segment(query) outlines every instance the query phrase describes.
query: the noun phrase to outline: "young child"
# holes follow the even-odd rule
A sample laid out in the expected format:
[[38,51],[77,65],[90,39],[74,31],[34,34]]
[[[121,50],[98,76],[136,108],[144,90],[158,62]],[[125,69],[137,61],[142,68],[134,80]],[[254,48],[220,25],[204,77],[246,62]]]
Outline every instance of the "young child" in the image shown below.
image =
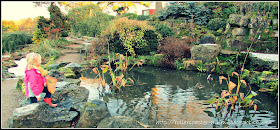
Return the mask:
[[26,55],[27,63],[27,65],[25,71],[24,84],[25,82],[25,90],[26,96],[30,98],[30,102],[33,103],[37,103],[37,101],[40,101],[40,93],[45,92],[46,94],[44,98],[44,102],[48,103],[51,106],[55,107],[58,105],[56,104],[52,104],[51,101],[51,94],[48,90],[46,86],[46,81],[44,77],[46,75],[47,71],[42,69],[40,66],[41,62],[41,57],[39,54],[35,53],[30,53]]

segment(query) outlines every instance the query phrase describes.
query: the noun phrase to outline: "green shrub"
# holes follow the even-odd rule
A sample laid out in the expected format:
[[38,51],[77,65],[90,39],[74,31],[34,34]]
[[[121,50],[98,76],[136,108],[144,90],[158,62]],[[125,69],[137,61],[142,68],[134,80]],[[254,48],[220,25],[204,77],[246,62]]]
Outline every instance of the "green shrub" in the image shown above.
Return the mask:
[[68,36],[68,32],[65,31],[61,33],[60,36],[63,37],[67,37]]
[[[149,47],[147,46],[155,43],[147,43],[152,41],[153,42],[159,39],[160,35],[156,37],[156,35],[153,31],[148,31],[150,30],[154,30],[153,26],[148,25],[146,21],[143,21],[131,20],[125,17],[115,20],[112,25],[111,23],[108,27],[107,30],[103,31],[101,35],[101,39],[107,39],[110,44],[110,49],[115,52],[117,52],[123,54],[128,51],[130,55],[134,56],[139,53],[147,53],[154,50],[154,46],[158,46],[153,44],[151,50],[145,47]],[[155,36],[153,39],[149,39],[150,36],[144,33],[150,33],[151,36]],[[137,49],[137,54],[136,52]]]
[[127,19],[132,19],[136,20],[138,16],[137,14],[133,13],[125,13],[120,16],[125,17],[129,18]]
[[43,39],[47,38],[47,35],[44,29],[45,28],[51,27],[50,26],[51,21],[42,16],[38,16],[40,17],[38,18],[35,32],[33,32],[33,36],[32,40],[35,44],[39,45],[38,44],[43,41]]
[[171,28],[165,24],[161,22],[156,22],[152,25],[156,30],[157,32],[161,34],[163,38],[166,37],[170,37],[175,35],[175,34]]
[[2,36],[2,53],[5,52],[13,52],[18,49],[19,49],[20,45],[31,44],[32,42],[32,36],[28,35],[26,34],[28,33],[22,32],[10,32],[12,33],[8,33]]
[[223,29],[227,28],[226,27],[227,21],[225,19],[219,18],[213,18],[215,19],[211,19],[207,25],[207,28],[210,30],[215,30],[216,31],[222,28]]
[[138,15],[137,18],[137,20],[143,20],[141,21],[146,20],[147,20],[151,18],[151,16],[149,15]]
[[154,66],[160,66],[160,62],[161,62],[164,56],[163,54],[157,54],[150,56],[146,56],[147,65]]
[[66,45],[68,43],[64,40],[62,39],[54,40],[56,39],[51,40],[47,39],[45,41],[41,42],[37,45],[35,46],[37,46],[34,51],[35,52],[41,55],[42,58],[54,56],[58,56],[62,55],[62,53],[58,48],[58,47]]
[[157,36],[158,38],[158,34],[156,34],[154,30],[148,30],[144,32],[144,38],[142,39],[145,39],[147,43],[147,46],[146,46],[142,48],[135,48],[135,53],[139,55],[146,55],[150,54],[150,52],[158,51],[157,50],[159,42]]

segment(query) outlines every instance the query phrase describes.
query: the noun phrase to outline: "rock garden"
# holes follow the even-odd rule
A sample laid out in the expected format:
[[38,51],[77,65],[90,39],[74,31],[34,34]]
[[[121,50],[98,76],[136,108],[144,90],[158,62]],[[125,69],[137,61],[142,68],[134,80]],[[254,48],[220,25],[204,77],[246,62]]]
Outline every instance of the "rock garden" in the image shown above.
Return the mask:
[[[47,70],[49,75],[57,79],[56,91],[52,96],[52,101],[58,107],[51,107],[42,100],[37,103],[30,104],[28,97],[21,100],[18,108],[14,109],[12,114],[7,121],[8,128],[166,128],[247,128],[278,127],[278,119],[273,115],[278,115],[275,105],[278,101],[278,71],[279,65],[278,42],[278,13],[273,10],[279,7],[273,2],[264,2],[260,4],[245,2],[197,2],[173,2],[155,15],[145,17],[131,13],[124,13],[118,12],[118,16],[112,16],[102,12],[98,5],[92,4],[80,6],[70,9],[67,15],[61,14],[60,8],[52,3],[48,8],[51,18],[38,17],[32,40],[27,34],[6,32],[3,37],[2,74],[2,81],[9,79],[18,79],[15,88],[25,95],[24,75],[16,75],[17,70],[10,72],[12,68],[19,68],[25,59],[28,52],[38,52],[42,57],[42,67]],[[271,121],[264,126],[259,124],[229,124],[232,119],[239,121]],[[186,121],[194,121],[224,121],[228,123],[222,125],[214,123],[200,125],[186,124]],[[12,39],[17,39],[12,42],[8,42]],[[256,6],[260,7],[257,11]]]

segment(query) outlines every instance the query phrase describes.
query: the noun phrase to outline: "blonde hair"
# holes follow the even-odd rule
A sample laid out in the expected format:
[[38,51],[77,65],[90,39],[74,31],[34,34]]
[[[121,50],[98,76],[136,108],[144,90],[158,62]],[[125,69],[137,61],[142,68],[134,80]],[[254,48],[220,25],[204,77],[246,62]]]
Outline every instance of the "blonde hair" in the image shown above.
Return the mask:
[[32,52],[33,53],[29,53],[26,55],[28,70],[34,69],[32,68],[36,67],[34,63],[38,62],[42,59],[41,58],[40,54],[39,54]]

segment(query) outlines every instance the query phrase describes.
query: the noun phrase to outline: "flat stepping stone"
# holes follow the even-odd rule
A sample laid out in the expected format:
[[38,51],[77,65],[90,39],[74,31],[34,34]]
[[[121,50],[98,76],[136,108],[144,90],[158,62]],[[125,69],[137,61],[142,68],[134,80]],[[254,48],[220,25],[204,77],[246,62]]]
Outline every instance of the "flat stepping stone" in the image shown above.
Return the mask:
[[272,54],[258,53],[254,53],[250,52],[250,56],[254,57],[267,61],[277,61],[278,63],[279,59],[279,55],[277,54]]
[[81,51],[83,47],[83,45],[79,44],[71,44],[64,47],[67,49],[73,50],[77,50],[78,52],[82,52]]
[[68,53],[70,54],[66,54],[59,57],[56,61],[56,63],[60,63],[61,61],[75,63],[79,63],[80,64],[83,60],[83,54],[79,53]]
[[278,54],[272,54],[258,53],[254,53],[250,52],[249,55],[250,56],[252,61],[251,61],[253,65],[258,65],[260,66],[265,65],[270,66],[268,67],[274,70],[278,70],[279,56]]
[[77,50],[69,49],[64,49],[60,51],[63,51],[61,52],[68,53],[81,53]]

